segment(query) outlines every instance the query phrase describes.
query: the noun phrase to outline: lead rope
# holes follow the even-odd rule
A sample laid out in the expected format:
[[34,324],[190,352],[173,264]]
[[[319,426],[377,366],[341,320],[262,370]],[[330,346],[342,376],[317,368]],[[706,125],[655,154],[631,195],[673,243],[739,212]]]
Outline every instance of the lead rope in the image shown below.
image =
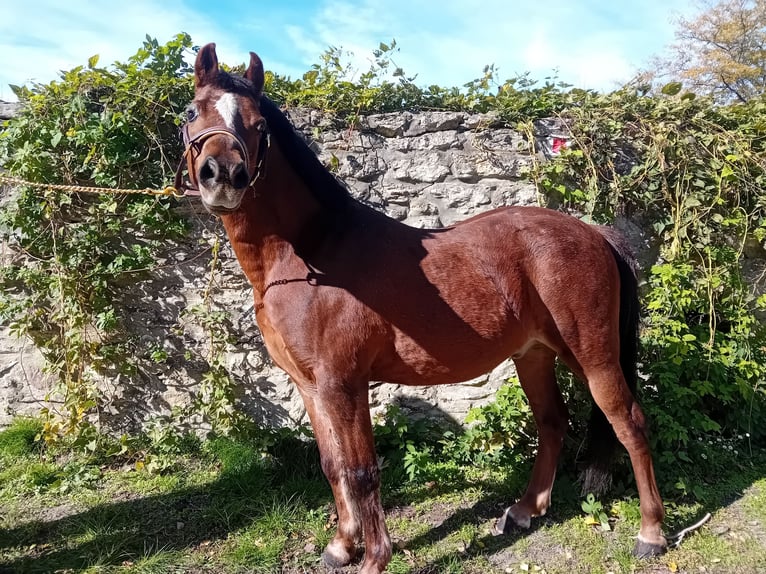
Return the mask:
[[0,183],[30,187],[38,189],[46,189],[78,193],[89,193],[94,194],[101,193],[124,194],[138,194],[160,196],[170,196],[178,198],[184,197],[184,194],[178,190],[175,186],[167,186],[160,190],[149,188],[138,189],[97,187],[93,186],[74,185],[56,184],[30,181],[17,177],[7,176],[0,174]]

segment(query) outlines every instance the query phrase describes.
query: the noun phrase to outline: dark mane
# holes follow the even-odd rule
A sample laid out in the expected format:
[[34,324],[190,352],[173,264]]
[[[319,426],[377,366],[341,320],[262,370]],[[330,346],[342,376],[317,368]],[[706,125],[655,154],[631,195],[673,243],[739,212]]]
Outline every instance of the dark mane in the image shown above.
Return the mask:
[[342,210],[350,205],[353,200],[348,191],[327,169],[319,160],[316,155],[296,132],[294,127],[284,114],[275,103],[265,96],[261,96],[260,103],[260,110],[262,115],[266,120],[270,132],[277,142],[284,156],[293,168],[301,177],[314,195],[324,207],[334,210]]

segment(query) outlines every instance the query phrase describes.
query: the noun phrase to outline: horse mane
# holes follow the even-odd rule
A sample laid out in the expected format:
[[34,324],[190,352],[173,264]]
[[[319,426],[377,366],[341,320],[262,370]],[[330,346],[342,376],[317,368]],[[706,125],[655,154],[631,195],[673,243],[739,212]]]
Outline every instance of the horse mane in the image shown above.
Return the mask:
[[266,120],[270,133],[276,140],[285,158],[293,169],[303,180],[311,192],[323,206],[334,211],[342,210],[347,207],[353,200],[347,189],[321,162],[305,141],[296,131],[294,127],[280,108],[263,94],[260,99],[260,110],[262,115]]

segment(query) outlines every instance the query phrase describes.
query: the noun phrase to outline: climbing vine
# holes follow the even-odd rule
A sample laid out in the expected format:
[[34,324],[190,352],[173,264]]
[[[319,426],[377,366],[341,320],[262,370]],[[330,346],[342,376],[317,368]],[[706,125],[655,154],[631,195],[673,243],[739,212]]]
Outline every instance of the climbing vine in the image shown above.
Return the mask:
[[[44,438],[91,436],[109,402],[97,383],[100,377],[135,377],[140,348],[126,336],[116,302],[123,287],[141,277],[168,240],[185,232],[185,222],[173,212],[171,200],[106,194],[89,196],[21,187],[18,198],[0,213],[0,232],[3,242],[11,247],[9,259],[0,271],[0,317],[16,335],[29,337],[43,354],[48,372],[58,384],[46,398]],[[173,164],[181,151],[177,136],[179,117],[191,94],[184,57],[190,46],[189,36],[181,35],[164,46],[149,38],[138,52],[126,62],[107,68],[99,67],[96,55],[87,64],[64,73],[60,81],[15,90],[25,105],[20,115],[5,126],[0,137],[0,161],[11,174],[36,182],[114,186],[129,188],[162,187],[173,174]]]

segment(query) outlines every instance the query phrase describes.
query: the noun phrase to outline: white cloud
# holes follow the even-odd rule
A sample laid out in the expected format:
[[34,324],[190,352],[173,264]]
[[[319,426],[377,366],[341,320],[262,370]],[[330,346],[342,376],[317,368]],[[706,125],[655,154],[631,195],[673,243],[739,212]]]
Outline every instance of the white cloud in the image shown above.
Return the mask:
[[542,27],[532,33],[532,37],[522,53],[521,59],[525,69],[534,72],[533,77],[540,79],[545,76],[551,74],[574,86],[600,90],[609,90],[618,87],[631,79],[635,74],[641,62],[635,59],[631,60],[631,54],[621,43],[618,35],[611,33],[596,33],[583,40],[576,38],[559,37],[548,29]]
[[259,52],[267,68],[295,78],[307,70],[330,44],[354,52],[353,66],[365,72],[370,65],[372,51],[380,43],[396,38],[401,50],[392,57],[409,75],[418,74],[418,84],[461,85],[481,75],[484,65],[496,64],[500,81],[528,71],[539,80],[558,70],[558,78],[583,88],[609,89],[629,79],[635,70],[672,39],[671,12],[688,10],[694,0],[644,0],[640,3],[618,3],[613,0],[552,0],[538,3],[488,0],[472,5],[462,0],[322,0],[292,4],[279,0],[259,0],[257,11],[250,0],[231,0],[222,6],[190,0],[133,0],[129,2],[94,3],[88,0],[22,0],[4,5],[0,28],[0,48],[5,55],[0,71],[0,99],[12,99],[7,83],[46,82],[56,78],[57,71],[85,63],[90,56],[99,52],[103,65],[132,56],[147,33],[164,43],[180,31],[189,32],[196,43],[217,42],[219,59],[230,64],[245,62],[250,49]]
[[385,4],[375,0],[324,0],[312,15],[299,24],[293,22],[287,31],[296,50],[307,64],[316,62],[319,54],[329,45],[340,46],[355,52],[362,68],[366,69],[366,59],[379,42],[396,38],[402,51],[393,57],[409,74],[418,73],[418,82],[425,84],[460,85],[481,75],[484,65],[495,63],[501,80],[529,71],[533,78],[541,79],[557,71],[559,78],[580,87],[608,90],[626,81],[672,38],[671,16],[674,11],[687,10],[692,0],[646,0],[642,3],[624,4],[601,0],[556,0],[534,3],[523,3],[506,0],[483,0],[476,9],[467,8],[465,0],[443,0],[436,2],[409,0],[388,0]]
[[87,62],[92,55],[99,54],[101,65],[107,65],[117,60],[123,61],[136,52],[148,34],[162,43],[171,39],[181,31],[189,32],[194,38],[211,33],[217,27],[184,8],[179,1],[140,0],[104,3],[97,6],[87,0],[70,0],[66,3],[55,0],[24,0],[7,4],[3,9],[3,18],[0,22],[0,49],[5,54],[0,73],[0,100],[13,98],[8,83],[20,84],[33,81],[46,83],[56,78],[59,70],[67,70]]
[[321,54],[331,46],[341,48],[351,56],[347,59],[355,69],[366,72],[372,61],[372,52],[381,41],[388,42],[394,38],[392,30],[398,23],[390,20],[385,16],[389,11],[387,5],[383,13],[379,2],[366,1],[354,3],[344,0],[321,3],[315,14],[307,19],[311,24],[301,26],[294,24],[288,26],[286,30],[298,57],[304,65],[303,72],[311,65],[318,62]]

